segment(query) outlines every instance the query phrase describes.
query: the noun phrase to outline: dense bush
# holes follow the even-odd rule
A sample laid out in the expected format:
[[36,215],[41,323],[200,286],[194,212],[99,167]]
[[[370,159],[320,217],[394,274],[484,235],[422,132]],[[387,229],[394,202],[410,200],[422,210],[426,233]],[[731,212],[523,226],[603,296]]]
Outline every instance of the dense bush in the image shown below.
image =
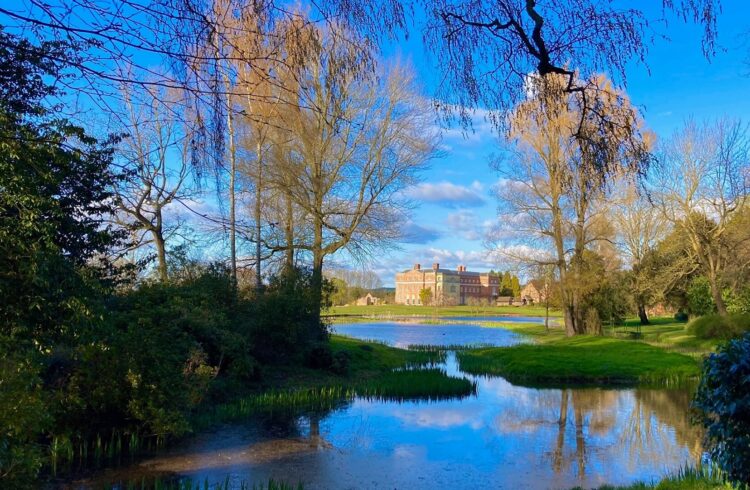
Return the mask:
[[723,316],[715,314],[711,314],[697,318],[690,322],[686,327],[689,332],[699,338],[704,339],[718,339],[727,340],[738,336],[747,331],[750,331],[750,314],[738,314]]
[[321,307],[313,293],[311,271],[304,269],[286,270],[272,279],[264,292],[250,306],[249,313],[253,318],[250,336],[254,356],[264,363],[288,362],[292,360],[303,362],[310,349],[314,346],[327,339],[328,333],[327,325],[321,321],[318,313]]
[[43,456],[40,446],[36,444],[38,434],[48,427],[50,421],[47,410],[42,399],[41,381],[35,372],[29,370],[28,366],[16,359],[0,359],[0,482],[4,488],[22,488],[31,487],[34,479],[42,464]]
[[750,483],[750,333],[746,333],[742,338],[733,340],[720,347],[718,352],[710,356],[704,363],[701,380],[694,403],[701,415],[701,420],[707,431],[706,436],[711,457],[726,474],[728,478],[736,483]]
[[680,310],[674,314],[674,317],[675,321],[680,322],[687,322],[689,319],[689,315],[685,312]]
[[710,285],[708,281],[705,277],[700,276],[692,280],[686,292],[686,297],[688,309],[691,315],[698,316],[708,315],[717,311],[712,297]]
[[750,286],[745,286],[737,290],[727,289],[724,292],[723,296],[729,313],[750,313]]

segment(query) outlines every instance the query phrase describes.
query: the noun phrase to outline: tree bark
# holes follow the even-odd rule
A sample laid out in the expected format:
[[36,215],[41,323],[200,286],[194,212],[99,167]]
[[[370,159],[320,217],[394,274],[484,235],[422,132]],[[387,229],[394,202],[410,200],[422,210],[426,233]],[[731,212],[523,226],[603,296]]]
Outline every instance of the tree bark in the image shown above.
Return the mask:
[[166,256],[165,245],[165,241],[160,231],[153,230],[152,233],[157,255],[157,268],[159,276],[161,282],[168,282],[168,273]]
[[718,314],[722,316],[727,316],[728,312],[723,298],[722,296],[722,292],[715,274],[709,274],[708,280],[710,284],[711,292]]
[[235,190],[236,166],[236,153],[232,113],[231,106],[231,98],[227,115],[227,126],[229,137],[230,170],[229,181],[229,221],[230,261],[230,270],[233,287],[237,287],[237,270],[236,247],[236,213]]
[[256,280],[256,292],[260,293],[262,289],[261,248],[261,205],[263,178],[261,151],[261,144],[259,140],[256,145],[257,163],[256,186],[256,193],[254,214],[255,222],[256,244],[255,258]]
[[646,310],[646,308],[644,304],[639,302],[637,307],[638,309],[638,315],[640,320],[640,324],[643,325],[649,325],[650,323]]
[[313,261],[312,279],[313,299],[315,303],[314,312],[314,318],[317,325],[320,321],[321,316],[320,307],[322,300],[322,293],[323,277],[322,273],[324,256],[323,255],[322,219],[317,215],[314,220]]
[[293,205],[291,196],[287,195],[285,196],[286,212],[285,234],[286,236],[286,266],[288,270],[292,270],[294,267],[294,226]]

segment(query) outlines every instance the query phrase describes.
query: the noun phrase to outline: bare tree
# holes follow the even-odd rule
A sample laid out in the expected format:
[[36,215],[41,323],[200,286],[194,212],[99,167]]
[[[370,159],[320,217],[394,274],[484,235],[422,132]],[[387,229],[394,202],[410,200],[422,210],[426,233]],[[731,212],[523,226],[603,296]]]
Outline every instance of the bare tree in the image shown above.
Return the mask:
[[165,209],[173,203],[190,197],[188,144],[181,124],[173,114],[163,110],[163,104],[168,103],[178,106],[183,102],[169,95],[166,90],[143,88],[135,94],[132,86],[124,86],[123,91],[127,112],[127,131],[130,135],[125,140],[120,153],[123,159],[124,177],[115,190],[121,224],[133,231],[135,235],[134,246],[139,247],[152,245],[156,252],[158,274],[161,281],[168,281],[166,241],[179,231],[180,223],[179,219],[166,220]]
[[713,123],[698,123],[688,120],[683,128],[662,144],[659,150],[658,163],[648,181],[649,189],[653,202],[666,220],[689,238],[692,257],[709,282],[718,313],[726,316],[727,310],[722,295],[726,272],[732,261],[733,251],[739,240],[745,241],[747,231],[739,236],[733,230],[732,223],[745,208],[750,190],[750,142],[746,125],[739,121],[723,119]]
[[645,194],[639,191],[637,184],[630,179],[623,178],[616,185],[615,191],[610,201],[609,216],[616,229],[618,247],[630,268],[631,276],[631,286],[641,324],[645,325],[650,324],[646,309],[653,300],[659,296],[657,286],[648,273],[644,268],[644,261],[653,253],[656,246],[667,234],[669,230],[669,225],[666,219],[654,207]]
[[[552,78],[540,80],[545,86],[536,91],[533,83],[529,88],[529,99],[517,107],[513,115],[511,140],[516,150],[514,161],[500,167],[506,178],[497,190],[506,221],[513,220],[513,227],[522,227],[521,246],[499,247],[500,253],[514,255],[516,260],[537,266],[552,265],[556,266],[567,335],[600,331],[600,326],[585,299],[596,286],[596,277],[589,269],[592,264],[592,251],[600,257],[599,243],[610,238],[612,228],[605,226],[602,202],[607,190],[606,180],[617,173],[638,173],[647,155],[645,142],[641,139],[641,124],[624,94],[612,88],[605,78],[596,79],[602,94],[610,94],[597,110],[607,114],[607,119],[618,122],[604,132],[597,122],[587,125],[588,117],[581,123],[581,99],[575,94],[561,100],[548,86]],[[580,133],[582,137],[571,138],[573,133]],[[594,168],[607,170],[604,174]],[[561,78],[558,83],[568,83]]]
[[342,45],[337,37],[319,31],[321,51],[318,58],[310,60],[300,75],[299,105],[282,122],[294,137],[289,142],[282,165],[276,165],[272,180],[275,187],[284,189],[296,207],[303,210],[309,221],[312,242],[294,245],[296,249],[306,251],[312,256],[313,284],[317,294],[321,294],[324,258],[344,249],[355,257],[368,254],[376,247],[384,247],[400,235],[399,223],[406,202],[399,192],[415,181],[415,177],[435,151],[437,141],[429,105],[417,96],[412,75],[404,67],[390,66],[380,77],[365,76],[349,68],[358,64],[359,52],[346,43]]

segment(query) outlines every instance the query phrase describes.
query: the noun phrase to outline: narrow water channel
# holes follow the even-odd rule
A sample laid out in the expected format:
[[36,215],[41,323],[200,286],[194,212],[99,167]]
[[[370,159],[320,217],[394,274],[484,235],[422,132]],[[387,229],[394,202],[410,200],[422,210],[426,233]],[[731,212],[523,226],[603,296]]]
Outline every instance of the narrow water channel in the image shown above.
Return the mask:
[[[305,489],[348,489],[523,488],[536,489],[584,487],[655,480],[701,458],[700,434],[689,419],[690,394],[687,390],[574,388],[568,389],[539,389],[515,386],[500,378],[479,377],[477,395],[458,400],[403,402],[356,399],[333,412],[269,418],[225,426],[186,441],[183,445],[126,467],[104,471],[91,479],[73,484],[74,488],[97,488],[114,481],[128,482],[157,475],[189,477],[199,482],[262,482],[272,478],[292,483],[302,482]],[[404,346],[412,344],[479,344],[508,345],[523,340],[508,330],[470,325],[423,325],[377,322],[335,326],[338,333]],[[462,374],[451,354],[444,367],[450,374]]]

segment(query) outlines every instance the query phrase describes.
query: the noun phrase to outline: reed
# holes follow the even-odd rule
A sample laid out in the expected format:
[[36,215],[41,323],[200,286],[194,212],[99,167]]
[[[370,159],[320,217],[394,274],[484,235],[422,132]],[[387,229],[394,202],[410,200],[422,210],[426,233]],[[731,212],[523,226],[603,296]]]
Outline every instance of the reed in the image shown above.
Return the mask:
[[[641,482],[626,486],[613,486],[607,485],[599,487],[597,490],[709,490],[750,490],[750,486],[746,485],[733,485],[726,481],[724,474],[716,467],[712,465],[699,465],[698,467],[688,466],[681,467],[677,472],[668,475],[658,481],[649,483]],[[581,490],[579,486],[571,490]]]
[[295,485],[282,481],[270,479],[266,482],[255,483],[251,483],[245,480],[237,481],[231,481],[228,475],[224,481],[212,483],[207,479],[200,481],[196,481],[190,478],[165,478],[161,477],[151,478],[143,478],[139,480],[131,480],[123,482],[111,483],[103,487],[103,490],[143,490],[147,489],[160,490],[304,490],[303,484],[300,482]]
[[404,401],[409,400],[433,400],[462,397],[476,394],[476,383],[462,377],[448,376],[443,370],[435,368],[404,369],[388,372],[376,378],[352,382],[351,384],[292,390],[274,390],[256,394],[225,404],[220,405],[194,416],[192,424],[195,430],[203,430],[217,423],[248,418],[259,415],[325,412],[342,408],[357,397],[371,399]]
[[421,352],[434,352],[443,354],[443,359],[448,351],[453,351],[491,348],[496,346],[489,343],[470,343],[468,344],[448,344],[444,345],[434,344],[409,344],[406,349]]

